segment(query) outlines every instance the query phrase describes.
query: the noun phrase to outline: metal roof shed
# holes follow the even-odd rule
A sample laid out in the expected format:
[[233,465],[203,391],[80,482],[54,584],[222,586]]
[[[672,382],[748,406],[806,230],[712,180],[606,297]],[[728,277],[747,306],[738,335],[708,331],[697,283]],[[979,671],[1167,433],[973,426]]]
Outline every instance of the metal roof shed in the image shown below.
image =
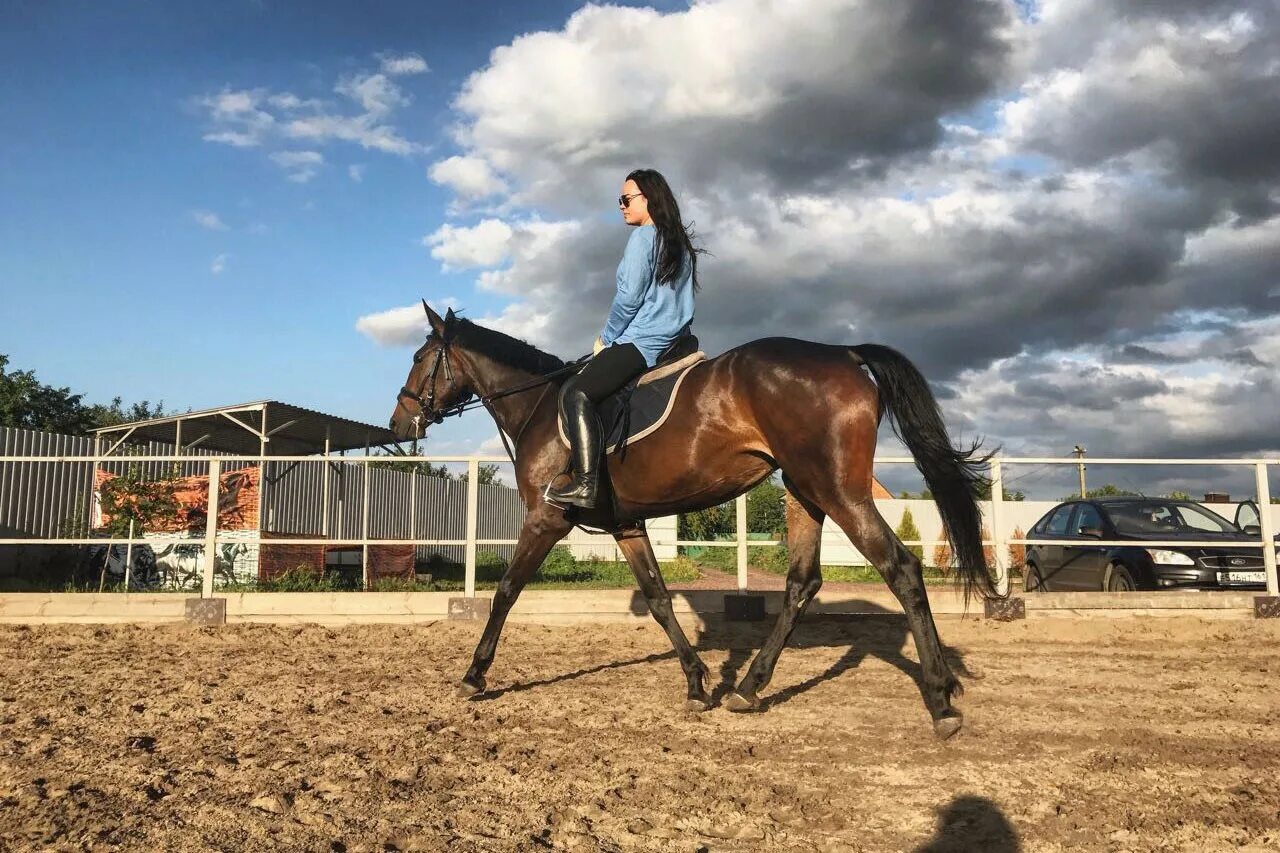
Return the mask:
[[399,440],[389,429],[362,423],[279,401],[267,400],[197,411],[96,429],[94,433],[105,447],[102,456],[108,456],[126,442],[173,442],[179,453],[196,448],[245,456],[298,456],[395,445]]

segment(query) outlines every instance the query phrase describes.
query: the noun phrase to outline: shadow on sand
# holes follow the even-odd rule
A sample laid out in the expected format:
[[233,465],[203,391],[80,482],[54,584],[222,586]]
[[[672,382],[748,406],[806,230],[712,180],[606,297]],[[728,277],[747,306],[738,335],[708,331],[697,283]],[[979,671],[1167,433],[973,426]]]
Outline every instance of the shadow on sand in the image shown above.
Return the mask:
[[[869,655],[895,667],[912,679],[920,690],[924,690],[920,664],[902,654],[911,634],[905,616],[870,602],[857,602],[857,614],[809,614],[802,619],[790,637],[786,648],[843,647],[846,652],[821,674],[764,696],[761,711],[779,705],[860,665]],[[772,614],[762,622],[725,622],[720,613],[704,613],[704,627],[690,638],[698,652],[727,651],[728,655],[719,667],[719,680],[709,686],[716,705],[736,684],[772,629],[775,618]],[[637,658],[609,662],[540,680],[519,683],[491,690],[475,699],[482,701],[576,679],[605,671],[675,659],[674,650]],[[960,652],[943,644],[944,655],[950,667],[961,678],[974,679]],[[637,591],[633,609],[636,613],[647,613],[647,604]],[[785,649],[777,665],[785,674],[786,656]]]
[[1017,853],[1022,849],[1017,832],[995,803],[982,797],[963,794],[938,810],[935,834],[930,840],[915,849],[914,853],[1007,853]]

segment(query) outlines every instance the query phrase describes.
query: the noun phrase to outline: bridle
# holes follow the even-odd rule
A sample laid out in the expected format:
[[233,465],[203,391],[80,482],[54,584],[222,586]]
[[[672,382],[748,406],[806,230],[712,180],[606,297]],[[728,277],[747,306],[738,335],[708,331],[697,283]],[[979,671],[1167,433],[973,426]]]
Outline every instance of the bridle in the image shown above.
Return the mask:
[[[441,344],[437,347],[432,365],[416,392],[410,390],[407,385],[403,386],[397,396],[397,402],[407,398],[417,403],[420,413],[413,418],[415,426],[420,426],[423,418],[429,423],[441,423],[444,417],[454,414],[461,414],[465,405],[470,401],[466,400],[440,411],[435,410],[435,388],[438,372],[443,364],[450,389],[454,386],[453,372],[448,357],[448,339],[442,336]],[[420,357],[415,354],[414,363],[419,363]],[[422,394],[425,389],[427,396],[424,401]]]
[[[553,379],[580,370],[591,355],[586,356],[561,368],[524,383],[486,395],[470,395],[454,404],[440,409],[435,408],[435,389],[437,377],[442,365],[450,388],[454,387],[455,383],[448,352],[452,337],[442,332],[440,345],[436,349],[431,367],[415,393],[406,385],[402,386],[397,396],[397,404],[408,398],[419,406],[419,413],[411,419],[419,432],[423,431],[423,421],[429,424],[439,424],[447,417],[458,415],[480,406],[484,407],[497,419],[491,405],[492,401],[541,386],[547,386],[514,435],[513,441],[517,442],[544,399]],[[499,433],[509,457],[514,461],[514,454],[504,431],[499,427]],[[414,364],[420,363],[420,356],[415,353]]]

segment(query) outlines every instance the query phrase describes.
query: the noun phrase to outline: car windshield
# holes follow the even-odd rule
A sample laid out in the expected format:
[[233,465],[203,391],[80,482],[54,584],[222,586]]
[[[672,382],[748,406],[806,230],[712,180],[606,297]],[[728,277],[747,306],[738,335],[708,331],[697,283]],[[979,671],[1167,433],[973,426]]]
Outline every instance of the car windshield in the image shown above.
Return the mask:
[[1120,534],[1194,535],[1208,533],[1236,533],[1240,531],[1232,523],[1217,514],[1192,504],[1161,501],[1106,502],[1102,504]]

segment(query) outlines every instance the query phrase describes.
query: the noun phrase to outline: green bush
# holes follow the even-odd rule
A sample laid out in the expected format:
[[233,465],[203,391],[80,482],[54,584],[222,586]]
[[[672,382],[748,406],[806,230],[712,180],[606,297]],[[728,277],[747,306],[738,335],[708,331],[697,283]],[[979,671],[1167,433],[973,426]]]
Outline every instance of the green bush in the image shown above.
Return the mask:
[[[904,513],[901,521],[895,532],[899,539],[905,541],[919,540],[921,536],[912,516],[909,508],[904,508]],[[907,549],[923,562],[924,554],[923,545],[909,545]]]
[[786,539],[785,490],[770,479],[760,483],[748,493],[747,504],[747,530],[752,533],[767,534],[770,539]]
[[544,560],[538,574],[549,575],[572,573],[578,564],[567,545],[555,545]]
[[752,567],[776,574],[786,575],[790,567],[789,553],[786,544],[776,546],[749,546],[748,551],[748,564]]
[[344,580],[338,572],[317,573],[313,568],[306,566],[299,566],[284,572],[272,579],[260,581],[257,585],[258,590],[266,592],[320,592],[339,591],[351,588],[349,583]]
[[735,509],[732,502],[694,512],[683,514],[678,517],[678,538],[682,540],[705,541],[714,541],[720,539],[731,538],[735,535],[736,527]]

